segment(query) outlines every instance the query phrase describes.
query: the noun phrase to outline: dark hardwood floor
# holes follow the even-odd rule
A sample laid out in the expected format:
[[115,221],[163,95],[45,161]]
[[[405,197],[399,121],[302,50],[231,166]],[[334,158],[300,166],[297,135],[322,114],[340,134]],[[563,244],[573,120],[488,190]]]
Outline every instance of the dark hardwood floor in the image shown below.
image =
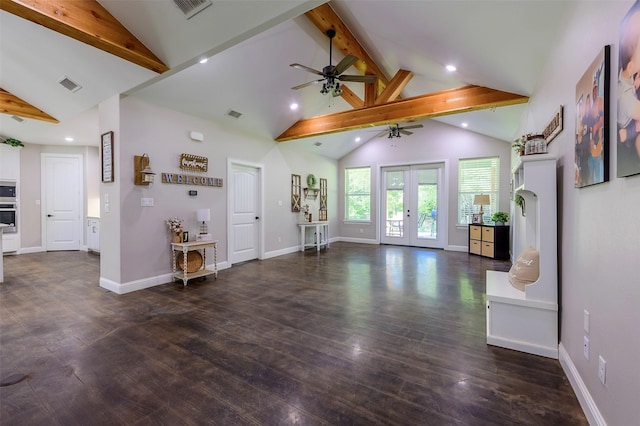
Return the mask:
[[558,361],[486,345],[484,279],[485,269],[507,270],[510,264],[461,253],[403,247],[334,243],[328,251],[295,253],[263,261],[251,261],[220,272],[219,278],[191,282],[187,288],[176,282],[120,296],[98,287],[99,257],[82,252],[58,252],[5,256],[5,283],[0,286],[0,424],[5,425],[190,425],[209,424],[232,425],[371,425],[581,425],[588,424]]

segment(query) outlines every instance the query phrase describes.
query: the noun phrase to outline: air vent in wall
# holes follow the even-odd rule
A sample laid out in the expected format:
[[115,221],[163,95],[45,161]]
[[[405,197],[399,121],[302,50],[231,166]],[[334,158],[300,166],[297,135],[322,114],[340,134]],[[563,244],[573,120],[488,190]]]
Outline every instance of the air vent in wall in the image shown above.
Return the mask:
[[68,90],[72,92],[76,92],[82,88],[83,87],[74,82],[67,77],[66,76],[57,82]]
[[24,120],[24,119],[18,116],[14,115],[10,117],[18,122],[23,122]]
[[210,6],[213,3],[209,0],[173,0],[175,4],[185,15],[189,19],[196,15],[198,13]]
[[234,110],[228,110],[226,115],[232,118],[237,119],[243,114],[239,112]]

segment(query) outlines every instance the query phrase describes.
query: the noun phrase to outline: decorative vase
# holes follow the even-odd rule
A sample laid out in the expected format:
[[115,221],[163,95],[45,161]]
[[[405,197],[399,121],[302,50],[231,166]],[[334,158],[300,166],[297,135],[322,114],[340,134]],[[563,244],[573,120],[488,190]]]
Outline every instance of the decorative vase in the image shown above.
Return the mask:
[[312,222],[312,215],[313,214],[309,213],[309,222]]
[[177,243],[181,243],[182,241],[182,232],[175,232],[173,236],[172,242]]

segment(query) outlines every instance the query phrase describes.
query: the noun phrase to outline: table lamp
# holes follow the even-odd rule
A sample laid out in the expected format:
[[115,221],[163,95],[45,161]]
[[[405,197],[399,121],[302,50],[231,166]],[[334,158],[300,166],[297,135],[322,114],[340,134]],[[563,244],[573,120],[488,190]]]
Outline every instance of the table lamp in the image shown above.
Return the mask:
[[490,205],[490,196],[487,194],[480,194],[474,196],[474,205],[479,205],[480,207],[480,223],[483,224],[483,213],[484,215],[483,209],[483,205]]
[[204,209],[198,209],[197,212],[197,218],[198,222],[201,222],[201,225],[200,234],[208,234],[206,222],[210,221],[210,209],[206,208],[202,208]]

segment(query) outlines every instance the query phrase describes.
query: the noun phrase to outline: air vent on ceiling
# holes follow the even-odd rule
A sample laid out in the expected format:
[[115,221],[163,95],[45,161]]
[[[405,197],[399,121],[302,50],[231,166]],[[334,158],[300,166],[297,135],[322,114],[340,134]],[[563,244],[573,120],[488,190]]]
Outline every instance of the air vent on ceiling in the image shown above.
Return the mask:
[[11,118],[18,122],[20,122],[20,123],[24,121],[24,119],[18,116],[14,115],[12,116],[11,117]]
[[76,83],[71,80],[66,76],[65,76],[60,80],[57,82],[60,84],[68,90],[72,92],[76,92],[82,88],[83,87]]
[[234,110],[228,110],[226,114],[228,116],[232,118],[237,119],[243,114],[239,112]]
[[213,3],[209,0],[173,0],[175,4],[185,15],[189,19],[208,7]]

